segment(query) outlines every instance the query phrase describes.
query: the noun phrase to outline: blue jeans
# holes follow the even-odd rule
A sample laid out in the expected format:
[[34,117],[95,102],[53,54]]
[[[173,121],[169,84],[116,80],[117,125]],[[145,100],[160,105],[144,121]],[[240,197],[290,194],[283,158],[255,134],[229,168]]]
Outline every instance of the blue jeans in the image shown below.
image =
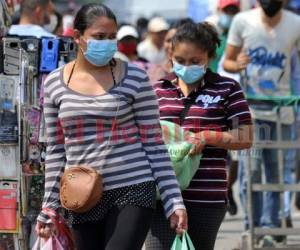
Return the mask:
[[[279,192],[253,192],[253,222],[255,227],[276,227],[280,226],[280,213],[279,215],[280,207],[280,196]],[[279,176],[277,154],[277,149],[260,149],[252,148],[250,152],[251,170],[252,183],[263,183],[262,178],[262,170],[264,174],[266,183],[279,183]],[[240,151],[239,172],[240,195],[241,201],[245,214],[244,221],[246,230],[249,226],[247,212],[247,178],[246,174],[247,158],[248,151]],[[254,124],[255,128],[254,137],[255,135],[256,140],[276,140],[276,126],[275,122],[261,121],[256,120]],[[290,150],[285,150],[284,153],[285,175],[285,181],[289,182],[293,182],[291,173],[295,160],[293,159],[296,153]],[[283,140],[291,140],[291,126],[287,125],[282,125]],[[289,204],[289,208],[285,212],[290,213],[290,196],[288,193],[287,198]]]
[[[286,184],[296,184],[295,176],[294,174],[299,164],[298,162],[299,156],[296,154],[300,154],[298,149],[290,149],[286,151],[285,156],[284,180]],[[300,120],[300,106],[298,106],[297,109],[295,117],[295,123],[291,125],[290,130],[290,134],[291,140],[297,141],[296,140],[300,137],[300,128],[299,124]],[[285,206],[284,217],[286,218],[291,216],[291,204],[292,196],[293,192],[285,192]]]
[[[284,165],[284,180],[285,184],[295,184],[296,182],[294,174],[297,166],[297,154],[298,150],[296,149],[287,149],[289,150],[284,151],[285,156],[284,157],[285,160]],[[284,215],[282,216],[286,217],[284,218],[291,217],[291,204],[292,196],[293,192],[287,191],[284,195],[284,200],[285,206]],[[285,136],[289,136],[292,140],[297,140],[298,136],[297,135],[297,126],[298,122],[296,120],[295,123],[290,126],[289,131],[285,132],[288,134]]]

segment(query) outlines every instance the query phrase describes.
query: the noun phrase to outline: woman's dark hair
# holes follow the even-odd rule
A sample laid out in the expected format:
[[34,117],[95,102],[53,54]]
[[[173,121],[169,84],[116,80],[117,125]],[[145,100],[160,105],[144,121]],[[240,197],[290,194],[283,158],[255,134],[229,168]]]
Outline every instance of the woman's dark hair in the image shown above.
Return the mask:
[[177,44],[180,43],[185,42],[189,42],[194,44],[202,50],[208,52],[209,59],[215,57],[216,53],[216,49],[220,46],[220,41],[219,36],[217,31],[213,26],[206,22],[199,23],[197,24],[192,22],[188,22],[178,27],[177,31],[172,40],[172,44],[173,50]]
[[170,29],[177,29],[181,26],[188,23],[194,23],[194,21],[190,18],[181,18],[183,19],[179,19],[179,20],[172,23]]
[[57,22],[57,23],[54,29],[53,33],[56,34],[56,33],[61,26],[62,26],[63,18],[62,14],[57,11],[54,11],[54,15],[56,16]]
[[106,6],[102,4],[92,3],[84,5],[83,5],[77,13],[74,22],[74,29],[75,29],[79,30],[82,35],[86,29],[92,26],[96,19],[100,17],[107,17],[108,19],[112,19],[117,25],[117,20],[115,15],[114,14],[111,10],[111,9]]

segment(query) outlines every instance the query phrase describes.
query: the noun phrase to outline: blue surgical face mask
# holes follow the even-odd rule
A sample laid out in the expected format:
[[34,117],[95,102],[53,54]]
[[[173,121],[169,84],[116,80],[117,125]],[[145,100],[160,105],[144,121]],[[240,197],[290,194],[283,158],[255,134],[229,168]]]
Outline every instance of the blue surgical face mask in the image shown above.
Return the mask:
[[192,84],[196,82],[202,78],[206,72],[206,70],[205,65],[197,65],[185,66],[178,63],[177,62],[173,62],[173,70],[175,74],[187,84]]
[[108,64],[110,62],[117,50],[117,40],[108,40],[110,39],[104,40],[99,40],[89,39],[85,42],[87,43],[87,48],[85,52],[83,52],[84,55],[87,60],[92,64],[96,66],[104,66]]
[[224,29],[229,29],[231,25],[233,17],[233,16],[223,13],[222,13],[219,18],[219,25]]

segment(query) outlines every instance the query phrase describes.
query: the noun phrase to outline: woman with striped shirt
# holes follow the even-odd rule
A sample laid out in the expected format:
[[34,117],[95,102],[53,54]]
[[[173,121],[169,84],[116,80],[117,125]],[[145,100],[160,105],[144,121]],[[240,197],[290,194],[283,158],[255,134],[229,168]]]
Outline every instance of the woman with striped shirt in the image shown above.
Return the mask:
[[[162,81],[155,85],[155,90],[159,100],[160,119],[177,123],[186,130],[196,133],[195,144],[190,153],[191,155],[202,153],[202,157],[199,164],[199,168],[187,189],[183,191],[183,196],[189,218],[189,234],[197,250],[213,250],[217,233],[226,212],[227,194],[226,162],[227,156],[227,150],[236,150],[249,148],[252,144],[252,123],[248,105],[239,84],[232,79],[223,77],[210,71],[207,66],[215,54],[216,49],[220,42],[217,32],[208,23],[188,23],[179,27],[172,41],[172,54],[170,59],[173,66],[173,72]],[[175,235],[169,229],[163,215],[162,206],[159,202],[156,212],[146,243],[146,250],[169,250]],[[182,115],[185,106],[191,104],[184,120]]]
[[[103,196],[97,205],[89,211],[85,213],[68,212],[77,250],[91,250],[95,249],[117,250],[140,250],[146,237],[154,213],[157,184],[163,203],[165,216],[169,218],[177,233],[187,229],[187,217],[180,192],[173,169],[164,144],[162,140],[157,99],[145,72],[134,65],[112,59],[117,48],[116,41],[117,25],[116,18],[109,8],[100,4],[89,4],[82,7],[77,14],[74,22],[75,38],[79,48],[76,60],[56,70],[49,75],[44,85],[45,93],[44,109],[47,133],[47,145],[45,183],[45,192],[43,207],[57,210],[60,206],[59,194],[60,180],[65,168],[80,165],[87,165],[100,171],[103,178],[104,192]],[[45,237],[46,215],[43,209],[38,218],[36,230],[39,235]]]

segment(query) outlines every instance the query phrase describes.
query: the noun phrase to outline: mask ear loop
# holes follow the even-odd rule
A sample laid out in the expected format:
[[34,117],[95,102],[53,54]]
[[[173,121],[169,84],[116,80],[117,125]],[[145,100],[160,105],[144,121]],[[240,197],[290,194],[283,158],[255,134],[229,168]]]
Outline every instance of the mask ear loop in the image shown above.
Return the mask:
[[[82,39],[87,45],[88,41],[86,39],[81,36],[80,37],[79,39]],[[84,51],[81,46],[78,46],[83,55],[84,55],[85,52]]]
[[174,64],[172,59],[169,59],[169,61],[173,69]]

